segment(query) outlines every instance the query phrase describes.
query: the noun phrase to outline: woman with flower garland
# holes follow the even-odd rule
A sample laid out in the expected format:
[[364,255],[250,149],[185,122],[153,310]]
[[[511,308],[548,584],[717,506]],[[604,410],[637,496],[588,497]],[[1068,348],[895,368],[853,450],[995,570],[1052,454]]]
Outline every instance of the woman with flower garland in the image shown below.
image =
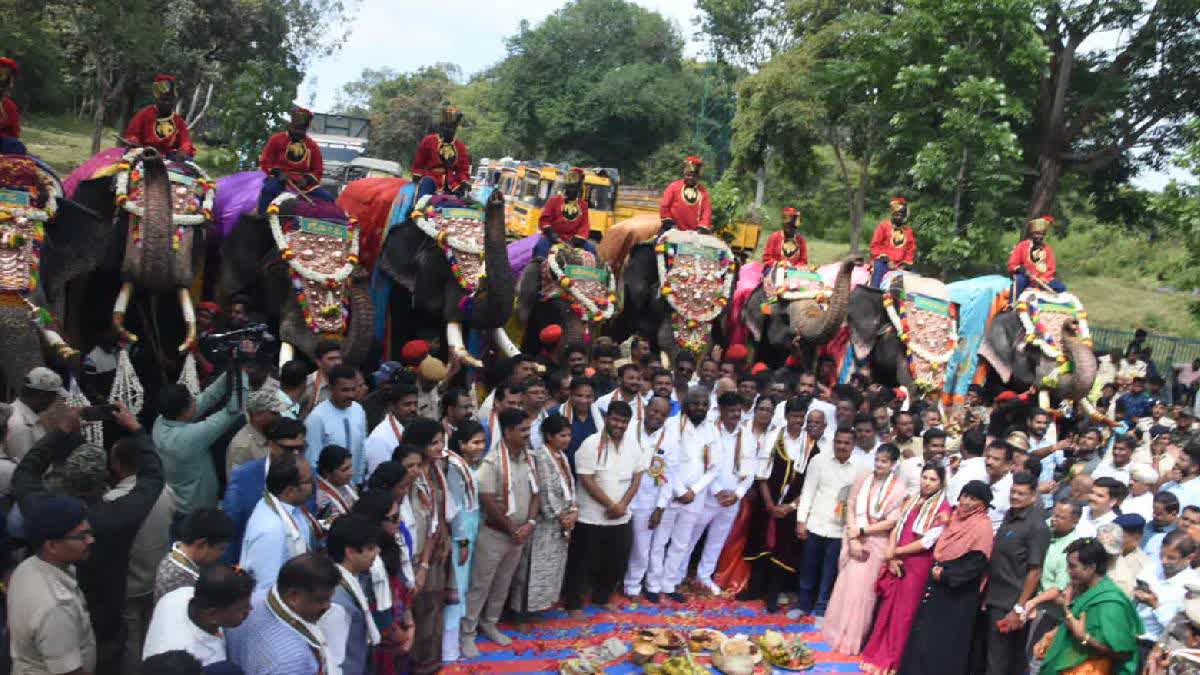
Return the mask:
[[852,655],[859,653],[870,626],[876,600],[875,584],[884,563],[889,536],[896,525],[906,493],[904,482],[895,470],[901,450],[889,442],[876,449],[873,471],[863,474],[852,485],[847,504],[846,522],[839,562],[839,571],[826,613],[823,629],[824,639],[834,651]]
[[372,617],[381,635],[381,642],[373,649],[371,657],[374,667],[371,672],[377,675],[398,675],[408,672],[408,653],[412,645],[415,629],[411,607],[412,561],[412,538],[401,522],[399,507],[390,491],[379,489],[365,491],[353,507],[353,512],[364,515],[382,528],[378,541],[379,553],[369,572],[369,581],[364,579],[361,583],[372,611]]
[[444,664],[456,661],[459,656],[459,626],[465,611],[465,601],[480,522],[479,497],[476,474],[486,447],[486,435],[483,426],[472,418],[460,423],[450,438],[447,453],[447,482],[457,513],[450,521],[451,534],[454,544],[451,548],[452,581],[461,601],[447,606],[444,616],[443,650],[442,657]]
[[563,416],[553,415],[543,420],[540,427],[544,443],[531,452],[540,491],[540,512],[531,539],[531,544],[526,548],[513,580],[513,589],[510,595],[510,608],[524,620],[528,619],[530,614],[548,609],[558,601],[565,573],[570,537],[578,516],[578,508],[575,501],[576,483],[565,452],[571,441],[571,426]]
[[863,652],[862,667],[865,672],[880,675],[891,675],[897,671],[933,560],[933,547],[950,518],[951,508],[944,491],[945,471],[941,466],[930,464],[924,467],[920,479],[920,492],[906,502],[896,526],[891,533],[885,559],[885,567],[876,584],[880,605],[871,636]]
[[444,430],[438,421],[417,417],[403,431],[401,442],[423,449],[423,461],[408,496],[416,526],[413,532],[415,556],[412,610],[416,626],[416,632],[412,654],[412,672],[419,675],[438,672],[442,666],[442,641],[444,629],[444,607],[459,602],[457,590],[448,575],[449,557],[449,523],[456,510],[447,490]]
[[330,520],[350,512],[358,497],[357,493],[350,484],[352,473],[352,460],[349,450],[339,445],[329,445],[324,448],[319,455],[316,497],[317,512],[322,520]]

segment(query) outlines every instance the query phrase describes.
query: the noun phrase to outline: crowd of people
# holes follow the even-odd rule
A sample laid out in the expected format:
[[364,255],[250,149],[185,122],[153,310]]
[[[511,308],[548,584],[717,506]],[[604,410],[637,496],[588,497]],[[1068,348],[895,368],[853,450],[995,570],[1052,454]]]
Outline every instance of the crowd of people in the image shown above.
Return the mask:
[[[338,343],[321,343],[314,368],[295,360],[274,371],[250,349],[236,370],[214,370],[197,395],[181,384],[166,387],[152,420],[141,420],[123,407],[70,408],[61,375],[44,367],[30,371],[18,398],[3,408],[4,568],[9,571],[6,632],[12,673],[129,673],[362,674],[433,673],[450,663],[479,656],[481,643],[510,644],[502,620],[524,630],[555,606],[580,619],[587,606],[615,612],[622,597],[667,605],[720,594],[796,620],[812,616],[830,649],[859,657],[869,673],[1181,673],[1200,664],[1200,436],[1185,384],[1178,406],[1151,397],[1136,358],[1103,371],[1096,391],[1117,420],[1100,426],[1041,409],[1033,393],[1002,392],[989,401],[974,387],[964,405],[950,407],[879,386],[863,371],[842,384],[793,364],[772,370],[736,347],[703,358],[681,352],[668,370],[643,338],[569,346],[549,330],[541,354],[498,359],[474,382],[456,358],[438,360],[437,345],[415,340],[368,377],[342,360]],[[233,395],[232,372],[243,378],[244,392]],[[105,443],[83,433],[99,423]]]

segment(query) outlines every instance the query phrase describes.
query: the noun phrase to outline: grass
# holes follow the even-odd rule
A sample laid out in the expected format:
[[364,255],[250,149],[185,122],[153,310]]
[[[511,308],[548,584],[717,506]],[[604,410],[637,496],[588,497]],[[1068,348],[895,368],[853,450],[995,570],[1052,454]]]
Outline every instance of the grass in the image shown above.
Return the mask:
[[[1179,250],[1146,247],[1141,243],[1091,235],[1074,235],[1054,244],[1060,259],[1059,266],[1071,289],[1086,305],[1092,325],[1130,330],[1143,326],[1152,332],[1188,338],[1200,338],[1200,324],[1187,312],[1189,303],[1196,300],[1190,293],[1159,289],[1163,284],[1152,276],[1135,272],[1119,276],[1113,270],[1136,268],[1134,259],[1149,255],[1182,256]],[[23,128],[23,139],[31,152],[40,156],[64,176],[90,157],[91,121],[64,117],[26,119]],[[843,258],[849,250],[845,243],[810,238],[808,242],[810,260],[822,264]],[[215,177],[225,172],[218,169],[229,164],[222,150],[201,145],[198,149],[199,162]],[[103,147],[110,147],[118,133],[116,129],[106,128],[102,136]],[[866,217],[864,237],[869,237],[872,220]],[[760,241],[760,250],[770,231],[764,229]]]

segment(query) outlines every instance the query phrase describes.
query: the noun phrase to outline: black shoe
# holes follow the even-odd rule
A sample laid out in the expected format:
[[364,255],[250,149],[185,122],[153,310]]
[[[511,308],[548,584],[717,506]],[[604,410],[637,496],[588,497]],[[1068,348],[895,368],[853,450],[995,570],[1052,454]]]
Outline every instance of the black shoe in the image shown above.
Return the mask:
[[676,602],[681,603],[686,603],[686,596],[682,593],[677,591],[677,592],[668,593],[668,597]]
[[658,604],[660,600],[660,594],[657,592],[651,592],[647,590],[642,593],[643,597],[648,601],[655,604]]
[[773,614],[777,612],[779,608],[778,599],[778,594],[772,594],[765,598],[765,603],[766,613]]

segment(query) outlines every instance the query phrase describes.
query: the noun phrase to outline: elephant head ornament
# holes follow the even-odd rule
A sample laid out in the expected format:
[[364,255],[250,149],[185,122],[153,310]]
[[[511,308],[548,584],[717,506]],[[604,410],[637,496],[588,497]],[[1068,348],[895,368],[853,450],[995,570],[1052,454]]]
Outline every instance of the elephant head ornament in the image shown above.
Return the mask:
[[582,344],[600,323],[612,319],[616,312],[618,303],[616,279],[606,262],[589,251],[563,243],[557,243],[551,247],[546,260],[535,259],[524,270],[518,284],[517,315],[520,322],[525,325],[525,348],[530,353],[536,352],[538,335],[545,326],[555,324],[564,327],[564,337],[568,344]]
[[759,344],[760,358],[770,361],[801,344],[816,347],[830,340],[843,324],[846,318],[852,275],[856,264],[854,260],[846,260],[838,264],[836,276],[832,285],[816,270],[784,263],[776,264],[764,272],[761,284],[751,295],[742,313],[743,321],[752,338]]

